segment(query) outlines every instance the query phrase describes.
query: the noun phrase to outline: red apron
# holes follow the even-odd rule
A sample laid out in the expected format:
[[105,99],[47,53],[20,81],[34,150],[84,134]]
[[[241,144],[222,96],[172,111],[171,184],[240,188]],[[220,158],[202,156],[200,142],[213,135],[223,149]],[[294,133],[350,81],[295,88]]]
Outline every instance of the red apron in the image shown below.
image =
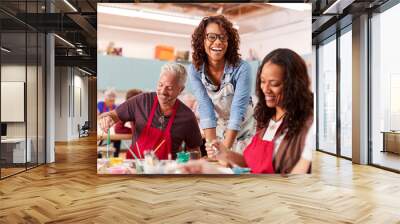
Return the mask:
[[279,127],[272,141],[267,141],[262,139],[264,133],[262,133],[263,130],[257,132],[253,138],[251,142],[246,148],[243,153],[244,158],[247,165],[251,170],[252,173],[260,174],[261,173],[266,173],[270,174],[275,173],[273,163],[274,143],[277,137],[277,133],[279,133],[281,127]]
[[[168,159],[168,154],[170,154],[172,150],[172,141],[170,133],[170,130],[174,121],[178,106],[178,100],[175,104],[170,118],[167,126],[165,130],[163,131],[157,128],[151,127],[152,121],[156,110],[158,105],[158,99],[156,95],[149,118],[145,127],[141,132],[135,144],[134,142],[130,147],[133,152],[139,158],[144,158],[144,151],[151,150],[155,151],[156,147],[160,146],[155,154],[159,159],[163,160]],[[126,159],[132,159],[134,158],[130,151],[126,155]],[[137,151],[140,150],[140,153]],[[139,148],[138,150],[137,145]]]

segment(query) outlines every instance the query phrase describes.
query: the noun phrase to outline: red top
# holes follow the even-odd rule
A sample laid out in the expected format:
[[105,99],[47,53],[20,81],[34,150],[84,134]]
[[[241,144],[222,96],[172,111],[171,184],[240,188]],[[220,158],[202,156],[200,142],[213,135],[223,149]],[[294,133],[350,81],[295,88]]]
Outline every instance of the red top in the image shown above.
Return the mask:
[[[115,125],[114,127],[115,133],[120,134],[130,134],[132,133],[132,129],[127,127],[125,127],[126,122],[118,121]],[[133,125],[133,122],[131,122],[131,125]]]

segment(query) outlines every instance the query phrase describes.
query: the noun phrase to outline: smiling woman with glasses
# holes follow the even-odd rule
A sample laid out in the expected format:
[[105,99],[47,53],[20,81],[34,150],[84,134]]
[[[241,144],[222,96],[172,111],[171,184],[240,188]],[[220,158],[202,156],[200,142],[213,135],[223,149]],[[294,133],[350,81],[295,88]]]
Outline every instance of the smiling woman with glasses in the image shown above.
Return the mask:
[[205,17],[194,31],[192,36],[193,62],[189,69],[189,74],[191,87],[198,102],[198,109],[200,116],[200,125],[204,132],[206,140],[206,149],[209,157],[213,157],[213,151],[210,147],[210,143],[220,139],[226,147],[233,151],[242,153],[243,148],[250,140],[255,130],[254,119],[252,118],[253,110],[250,94],[251,86],[251,77],[250,64],[240,59],[239,48],[240,41],[238,32],[233,26],[231,22],[221,15],[215,16]]

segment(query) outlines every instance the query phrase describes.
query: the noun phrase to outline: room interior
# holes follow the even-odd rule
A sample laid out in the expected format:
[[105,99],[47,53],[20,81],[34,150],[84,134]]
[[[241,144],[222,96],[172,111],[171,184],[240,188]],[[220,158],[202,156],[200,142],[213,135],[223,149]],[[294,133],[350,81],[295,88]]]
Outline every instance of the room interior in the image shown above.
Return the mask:
[[[96,175],[96,106],[99,86],[103,85],[99,71],[102,65],[114,59],[126,64],[140,52],[135,44],[125,43],[129,39],[142,40],[154,35],[163,36],[183,51],[190,51],[190,45],[177,40],[190,38],[190,28],[175,24],[181,33],[171,33],[168,27],[164,27],[155,22],[145,27],[128,27],[132,25],[140,26],[139,20],[108,14],[100,21],[98,4],[112,4],[117,1],[85,0],[39,1],[5,0],[0,2],[0,40],[1,122],[2,142],[0,149],[0,222],[8,223],[29,222],[90,222],[187,223],[198,222],[247,223],[252,222],[397,223],[400,219],[398,209],[400,161],[399,146],[399,105],[396,97],[399,90],[399,68],[395,53],[399,51],[399,34],[395,28],[400,14],[400,4],[394,0],[325,0],[305,1],[312,6],[311,29],[312,49],[298,49],[309,56],[315,97],[316,149],[313,155],[313,175],[283,177],[277,176],[217,176],[213,177],[103,176]],[[258,2],[249,7],[244,3],[189,3],[146,4],[149,10],[167,10],[200,16],[223,13],[233,18],[245,17],[258,14],[274,15],[286,9],[281,5],[270,5]],[[125,39],[114,39],[115,48],[122,48],[122,56],[106,55],[110,34],[103,41],[97,33],[108,31],[124,34]],[[252,33],[257,31],[252,21],[238,21],[239,31],[244,35],[243,41],[252,42]],[[263,21],[268,31],[286,33],[278,25]],[[141,60],[154,60],[154,47],[151,51],[141,51]],[[88,137],[80,137],[80,128],[87,120],[90,125]],[[253,48],[268,52],[271,47],[254,42]],[[127,23],[117,26],[109,23],[119,19]],[[250,57],[249,49],[243,49],[243,57]],[[292,41],[283,43],[296,46],[296,38]],[[291,21],[297,27],[301,22]],[[278,40],[273,46],[280,46]]]

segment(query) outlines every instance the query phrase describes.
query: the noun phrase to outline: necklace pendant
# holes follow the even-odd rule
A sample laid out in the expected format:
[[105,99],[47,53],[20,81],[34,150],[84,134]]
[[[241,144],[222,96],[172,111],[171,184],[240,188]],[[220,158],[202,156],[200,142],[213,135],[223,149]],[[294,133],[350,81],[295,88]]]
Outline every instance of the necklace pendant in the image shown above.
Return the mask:
[[163,117],[165,116],[161,115],[158,120],[160,124],[159,129],[163,129],[164,123],[165,118]]

